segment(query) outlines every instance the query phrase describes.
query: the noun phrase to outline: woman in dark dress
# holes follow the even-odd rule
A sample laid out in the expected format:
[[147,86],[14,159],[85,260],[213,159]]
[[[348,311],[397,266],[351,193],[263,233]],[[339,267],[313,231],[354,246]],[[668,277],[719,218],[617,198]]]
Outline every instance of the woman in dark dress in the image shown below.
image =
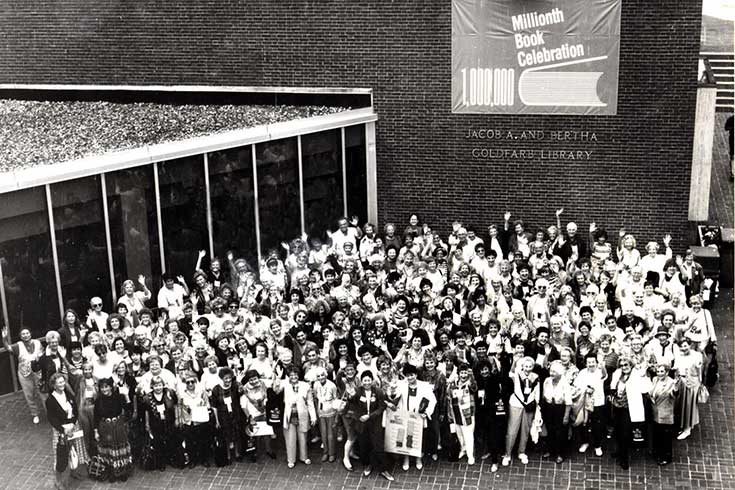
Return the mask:
[[503,445],[507,424],[507,400],[509,392],[508,383],[504,383],[506,377],[502,375],[499,362],[494,357],[479,362],[477,368],[476,416],[477,424],[477,433],[479,439],[481,459],[491,458],[491,472],[497,472],[503,449]]
[[355,394],[350,398],[348,408],[351,417],[355,422],[354,427],[358,437],[361,460],[364,466],[363,475],[367,477],[375,470],[386,480],[393,481],[393,477],[389,471],[390,467],[388,457],[384,451],[384,429],[382,425],[382,416],[386,406],[386,396],[374,381],[373,375],[370,370],[364,370],[360,376],[361,385],[357,387]]
[[220,370],[219,375],[222,380],[222,385],[218,385],[213,388],[211,398],[211,404],[213,411],[217,430],[224,439],[227,449],[228,456],[227,460],[231,463],[233,459],[240,461],[243,455],[242,446],[241,420],[242,414],[240,403],[240,397],[238,384],[234,379],[234,372],[229,368],[224,368]]
[[163,379],[159,376],[154,376],[151,381],[152,391],[145,395],[144,402],[145,409],[146,429],[153,446],[154,462],[154,467],[163,471],[174,453],[174,448],[176,437],[175,428],[177,397],[173,391],[165,387]]
[[128,436],[127,418],[124,412],[128,404],[127,398],[117,390],[113,389],[114,381],[110,378],[106,378],[99,381],[99,393],[94,408],[94,423],[98,454],[110,471],[109,481],[113,482],[117,480],[126,481],[132,470],[132,456]]

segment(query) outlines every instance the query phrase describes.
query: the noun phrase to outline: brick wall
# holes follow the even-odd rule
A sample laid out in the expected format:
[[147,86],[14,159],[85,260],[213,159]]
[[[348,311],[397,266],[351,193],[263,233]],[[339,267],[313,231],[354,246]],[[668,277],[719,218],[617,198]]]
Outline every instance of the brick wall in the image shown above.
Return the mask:
[[[380,119],[377,128],[379,213],[381,224],[388,220],[404,223],[413,211],[445,233],[452,218],[479,226],[500,221],[506,208],[532,226],[552,224],[554,208],[564,206],[566,218],[576,220],[583,231],[593,219],[613,231],[623,224],[644,240],[668,232],[684,238],[686,231],[701,11],[701,0],[673,1],[624,0],[622,14],[618,116],[605,117],[452,115],[450,110],[451,8],[450,0],[178,0],[95,1],[69,0],[1,0],[0,83],[196,84],[371,87]],[[593,150],[592,160],[580,162],[472,159],[471,149],[487,143],[462,139],[467,130],[483,128],[518,131],[525,129],[550,131],[571,130],[596,132],[599,143],[545,142],[536,148]],[[503,147],[529,147],[510,140]]]

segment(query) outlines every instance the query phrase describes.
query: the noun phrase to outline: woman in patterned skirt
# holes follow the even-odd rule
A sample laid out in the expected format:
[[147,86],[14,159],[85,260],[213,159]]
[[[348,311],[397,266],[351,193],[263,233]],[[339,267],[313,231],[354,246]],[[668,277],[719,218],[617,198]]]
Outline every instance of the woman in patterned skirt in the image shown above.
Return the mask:
[[99,394],[94,407],[94,423],[98,454],[109,470],[109,481],[113,482],[117,480],[126,481],[132,469],[132,458],[128,435],[127,419],[124,412],[127,404],[126,397],[118,391],[113,389],[113,381],[110,377],[99,380]]

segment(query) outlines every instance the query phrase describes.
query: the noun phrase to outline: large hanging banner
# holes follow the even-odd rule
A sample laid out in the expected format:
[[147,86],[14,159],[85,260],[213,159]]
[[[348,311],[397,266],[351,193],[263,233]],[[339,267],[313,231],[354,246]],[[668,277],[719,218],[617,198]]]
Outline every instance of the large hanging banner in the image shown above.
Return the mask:
[[452,0],[452,113],[556,114],[615,115],[617,110],[618,74],[620,37],[621,0]]

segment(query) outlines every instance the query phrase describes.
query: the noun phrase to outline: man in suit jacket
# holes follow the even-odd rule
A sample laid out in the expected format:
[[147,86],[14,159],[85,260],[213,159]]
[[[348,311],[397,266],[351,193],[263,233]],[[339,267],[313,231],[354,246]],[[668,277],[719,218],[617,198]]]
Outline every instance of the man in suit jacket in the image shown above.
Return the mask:
[[[418,371],[416,367],[408,363],[403,366],[403,372],[405,379],[398,382],[397,394],[399,398],[397,404],[397,409],[418,413],[424,418],[423,424],[424,430],[424,435],[422,441],[427,439],[427,420],[431,419],[436,406],[437,401],[433,391],[433,385],[422,381],[418,381]],[[409,456],[404,456],[403,465],[403,470],[407,471],[410,465]],[[422,457],[416,458],[416,468],[420,471],[423,467]]]
[[394,481],[393,476],[388,472],[389,465],[384,450],[384,429],[382,425],[382,416],[386,407],[387,399],[385,394],[374,382],[374,376],[371,370],[365,370],[360,375],[361,385],[357,387],[356,392],[349,400],[347,412],[355,421],[354,429],[358,434],[361,461],[364,466],[363,476],[369,476],[374,469],[379,472],[382,477],[389,481]]

